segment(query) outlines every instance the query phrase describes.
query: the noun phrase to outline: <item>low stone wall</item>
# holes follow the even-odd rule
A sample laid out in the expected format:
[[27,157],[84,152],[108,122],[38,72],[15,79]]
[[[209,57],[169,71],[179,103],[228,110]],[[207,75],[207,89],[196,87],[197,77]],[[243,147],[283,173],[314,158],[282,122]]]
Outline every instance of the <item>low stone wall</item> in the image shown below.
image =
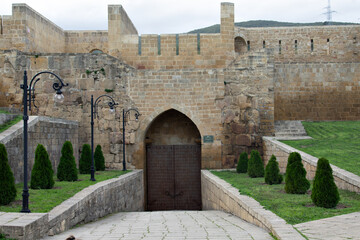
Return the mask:
[[221,210],[232,214],[244,220],[260,227],[270,232],[279,239],[287,240],[292,239],[290,240],[305,239],[293,227],[284,220],[268,210],[266,210],[256,201],[250,197],[240,194],[238,189],[235,188],[225,181],[212,174],[207,170],[201,170],[201,178],[202,198],[203,210]]
[[29,240],[38,239],[47,235],[52,235],[63,232],[80,223],[85,223],[96,220],[109,214],[124,211],[144,211],[144,195],[143,170],[134,170],[117,178],[107,180],[88,187],[56,207],[48,213],[31,213],[27,214],[21,213],[8,213],[0,212],[0,232],[11,238],[19,240]]
[[18,116],[19,115],[9,114],[0,114],[0,125],[5,124],[7,122],[12,120]]
[[[264,160],[265,166],[270,159],[271,155],[275,155],[279,164],[280,172],[285,174],[288,157],[291,152],[297,152],[301,155],[303,164],[307,172],[307,179],[311,180],[314,179],[316,171],[318,158],[312,156],[287,145],[278,141],[272,137],[263,137],[263,142]],[[339,168],[333,165],[331,165],[335,182],[338,188],[348,190],[354,192],[360,193],[360,177],[352,173],[345,170]]]
[[[61,154],[61,148],[65,141],[71,141],[73,146],[75,159],[78,159],[78,151],[79,147],[78,140],[79,126],[78,122],[74,121],[44,117],[30,116],[28,123],[28,176],[30,178],[35,156],[35,151],[38,144],[42,144],[47,149],[54,171],[56,172],[59,162]],[[4,144],[6,148],[8,156],[8,161],[14,175],[16,183],[23,182],[23,164],[23,121],[21,121],[0,134],[0,143]]]

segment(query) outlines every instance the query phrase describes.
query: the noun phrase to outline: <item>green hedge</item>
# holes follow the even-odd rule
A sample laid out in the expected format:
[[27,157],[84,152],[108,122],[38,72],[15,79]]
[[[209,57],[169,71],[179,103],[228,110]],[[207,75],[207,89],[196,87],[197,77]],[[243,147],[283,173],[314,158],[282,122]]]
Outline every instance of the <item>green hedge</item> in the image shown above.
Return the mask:
[[38,144],[38,145],[35,152],[35,161],[31,174],[31,178],[30,187],[33,189],[51,189],[54,185],[53,172],[52,165],[50,161],[49,156],[44,146],[40,144]]
[[274,184],[279,184],[283,181],[283,177],[280,174],[279,166],[275,156],[273,155],[272,155],[265,169],[265,181],[266,183],[271,185]]
[[332,173],[332,169],[330,165],[328,160],[324,158],[320,158],[317,163],[317,168],[314,181],[313,186],[311,197],[313,203],[317,206],[327,208],[335,208],[338,203],[340,199],[338,189],[335,184],[334,179]]
[[89,144],[84,144],[82,148],[82,150],[79,162],[79,170],[81,174],[90,174],[91,168],[91,149]]
[[13,174],[13,173],[8,162],[8,158],[6,149],[4,145],[0,143],[0,196],[0,205],[6,205],[15,200],[16,195],[15,180]]
[[260,177],[264,177],[264,167],[263,162],[258,151],[252,149],[251,154],[248,164],[248,175],[252,178]]
[[70,141],[66,141],[63,145],[61,152],[61,155],[59,164],[57,170],[57,178],[61,181],[76,181],[78,178],[78,172],[76,164],[74,155],[73,154],[73,147],[71,142]]

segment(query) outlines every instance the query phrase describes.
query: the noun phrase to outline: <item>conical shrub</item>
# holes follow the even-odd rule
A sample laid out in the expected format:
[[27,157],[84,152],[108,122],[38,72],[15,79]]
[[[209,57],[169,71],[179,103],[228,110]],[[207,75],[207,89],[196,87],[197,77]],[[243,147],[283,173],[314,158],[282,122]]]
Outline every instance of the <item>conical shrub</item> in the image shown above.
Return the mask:
[[4,144],[0,144],[0,205],[6,205],[15,200],[16,195],[15,180],[13,174],[13,173],[8,162],[7,152],[5,147]]
[[91,166],[91,149],[89,144],[84,144],[82,148],[82,150],[79,162],[79,170],[81,174],[90,174]]
[[97,145],[95,151],[94,155],[95,167],[97,171],[104,171],[105,169],[105,161],[102,150],[100,145]]
[[78,178],[78,171],[76,165],[75,158],[73,154],[73,147],[71,142],[70,141],[66,141],[63,145],[61,152],[61,155],[59,164],[57,170],[57,178],[61,181],[76,181]]
[[311,197],[313,203],[317,206],[327,208],[335,208],[338,203],[340,199],[338,189],[335,184],[334,179],[332,173],[332,169],[330,165],[328,160],[324,158],[320,158],[317,163],[317,168],[314,181],[313,186]]
[[263,162],[258,151],[252,149],[250,158],[248,162],[248,175],[252,178],[260,177],[264,177],[264,167]]
[[288,175],[289,168],[291,164],[297,161],[300,161],[301,163],[302,159],[300,154],[296,152],[292,152],[291,154],[290,152],[290,156],[289,154],[286,170],[286,175]]
[[245,152],[244,152],[240,154],[238,164],[237,162],[237,167],[236,169],[237,173],[245,173],[247,172],[248,164],[248,154]]
[[52,188],[54,184],[53,173],[52,165],[50,161],[49,156],[44,146],[40,144],[38,144],[38,145],[35,152],[35,161],[31,174],[31,178],[30,187],[33,189],[50,189]]
[[269,184],[270,185],[275,184],[279,184],[282,182],[283,178],[280,174],[279,166],[275,156],[273,155],[272,155],[265,169],[265,183]]
[[298,152],[294,152],[289,155],[287,167],[286,171],[285,184],[285,190],[287,193],[296,194],[302,194],[306,193],[310,186],[309,182],[306,178],[306,171],[303,166],[301,156]]

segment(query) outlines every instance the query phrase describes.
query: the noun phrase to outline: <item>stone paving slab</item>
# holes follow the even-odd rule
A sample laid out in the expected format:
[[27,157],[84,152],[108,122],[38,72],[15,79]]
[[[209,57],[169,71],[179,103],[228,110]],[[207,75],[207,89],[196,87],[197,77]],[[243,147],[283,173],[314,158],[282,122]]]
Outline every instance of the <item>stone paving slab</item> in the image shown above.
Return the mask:
[[293,227],[295,227],[311,240],[327,239],[336,240],[352,239],[353,240],[360,240],[360,212],[354,212],[356,213],[347,214],[333,217],[304,223],[298,224]]
[[70,235],[74,235],[77,240],[117,239],[136,240],[142,239],[149,240],[156,240],[199,239],[218,240],[227,239],[260,240],[269,240],[274,239],[265,230],[244,221],[239,218],[221,211],[159,211],[157,212],[125,212],[115,214],[98,221],[80,226],[58,235],[44,238],[43,240],[64,240]]

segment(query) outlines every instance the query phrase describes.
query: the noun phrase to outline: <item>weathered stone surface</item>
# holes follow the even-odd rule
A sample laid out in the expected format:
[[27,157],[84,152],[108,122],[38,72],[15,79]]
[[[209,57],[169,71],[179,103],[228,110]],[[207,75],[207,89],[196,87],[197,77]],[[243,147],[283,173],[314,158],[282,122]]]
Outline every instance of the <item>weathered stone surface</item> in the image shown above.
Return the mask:
[[237,123],[235,123],[235,122],[231,124],[231,128],[233,133],[238,134],[243,134],[247,132],[247,129],[245,124]]
[[239,145],[247,146],[251,146],[252,142],[251,144],[251,139],[250,135],[237,135],[236,138],[236,144]]
[[28,240],[39,239],[47,235],[52,235],[63,232],[80,223],[85,223],[96,220],[112,213],[123,211],[143,211],[144,203],[144,191],[143,174],[142,170],[135,170],[131,172],[116,178],[107,180],[88,187],[79,192],[53,209],[48,213],[6,213],[0,212],[0,232],[9,236],[8,237],[20,240]]
[[[79,123],[74,121],[64,120],[45,117],[33,117],[31,116],[28,123],[28,176],[30,177],[35,155],[35,150],[38,144],[44,145],[48,152],[53,168],[56,174],[58,164],[59,164],[62,146],[65,141],[71,141],[73,146],[75,159],[78,159],[78,152],[79,146],[78,142],[79,128]],[[4,132],[0,133],[0,143],[4,144],[7,150],[9,164],[14,174],[15,180],[17,183],[23,181],[23,121],[21,121]]]
[[206,170],[201,170],[201,182],[203,210],[221,210],[232,214],[239,217],[244,220],[260,227],[273,234],[279,239],[287,240],[288,239],[306,239],[301,234],[296,231],[291,225],[286,223],[287,222],[270,211],[265,209],[255,200],[247,196],[240,194],[238,189],[234,188],[228,183],[212,174]]

